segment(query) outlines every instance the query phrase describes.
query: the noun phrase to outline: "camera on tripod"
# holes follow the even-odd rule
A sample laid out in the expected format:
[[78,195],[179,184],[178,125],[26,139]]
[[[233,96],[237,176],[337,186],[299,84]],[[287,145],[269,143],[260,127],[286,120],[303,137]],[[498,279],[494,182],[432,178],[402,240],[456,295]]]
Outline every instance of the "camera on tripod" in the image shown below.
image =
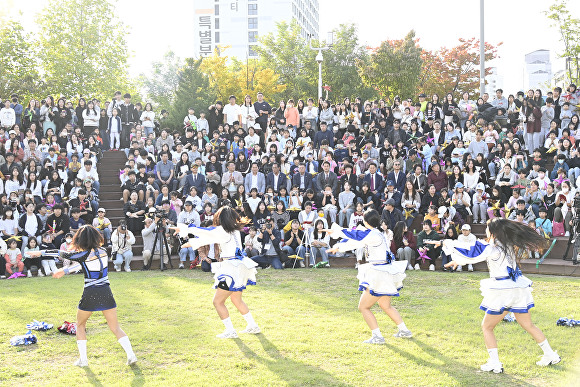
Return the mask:
[[160,220],[167,219],[169,214],[169,212],[162,209],[157,209],[154,216]]

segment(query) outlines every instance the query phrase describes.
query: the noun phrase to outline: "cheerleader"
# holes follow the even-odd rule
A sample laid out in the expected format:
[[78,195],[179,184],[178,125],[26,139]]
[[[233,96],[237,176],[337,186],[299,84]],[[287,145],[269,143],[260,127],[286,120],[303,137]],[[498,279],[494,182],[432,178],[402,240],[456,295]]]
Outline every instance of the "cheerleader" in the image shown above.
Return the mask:
[[358,265],[359,291],[363,291],[359,303],[359,310],[372,332],[372,337],[364,342],[371,344],[384,344],[385,340],[381,333],[371,307],[377,302],[381,308],[397,325],[399,331],[393,335],[399,338],[412,338],[412,333],[406,326],[398,311],[391,304],[391,297],[399,296],[399,291],[402,287],[402,281],[406,277],[405,270],[407,266],[407,261],[397,261],[391,252],[384,233],[380,229],[381,218],[376,210],[365,211],[363,223],[367,230],[353,230],[342,229],[334,223],[330,230],[325,230],[334,238],[344,238],[326,253],[332,254],[364,248],[366,252],[368,263]]
[[494,333],[494,328],[508,312],[514,312],[517,321],[536,341],[544,353],[542,357],[536,364],[540,366],[546,366],[559,363],[561,358],[550,346],[543,332],[533,324],[531,319],[530,310],[534,305],[531,290],[532,281],[522,275],[518,264],[527,250],[536,251],[545,247],[545,239],[527,225],[501,218],[494,218],[488,222],[488,226],[486,230],[488,242],[476,241],[475,245],[468,246],[457,241],[447,240],[443,241],[443,251],[452,257],[452,261],[445,265],[454,269],[458,266],[486,261],[489,269],[490,277],[481,281],[481,288],[483,299],[480,307],[485,313],[482,325],[484,339],[489,355],[488,362],[480,367],[482,371],[498,373],[503,372],[503,364],[499,361],[497,343]]
[[131,365],[137,362],[137,358],[133,351],[129,338],[121,328],[117,319],[116,303],[111,292],[108,277],[108,256],[106,251],[100,247],[103,243],[103,239],[99,231],[91,225],[84,225],[76,232],[72,240],[71,245],[73,252],[53,250],[30,251],[26,254],[31,257],[37,257],[50,255],[78,262],[68,267],[60,269],[53,273],[53,278],[59,278],[80,268],[84,271],[85,280],[84,291],[78,306],[76,338],[80,357],[73,365],[83,367],[88,366],[87,352],[86,323],[93,312],[98,311],[102,312],[110,329],[115,335],[127,355],[127,365]]
[[185,248],[190,247],[195,250],[202,246],[215,243],[219,244],[221,261],[212,263],[211,265],[215,280],[214,287],[216,291],[213,301],[214,306],[225,327],[225,331],[216,337],[220,338],[233,339],[238,337],[229,316],[229,312],[224,302],[229,298],[247,322],[247,328],[240,333],[258,334],[262,331],[254,320],[246,304],[242,299],[242,294],[247,285],[256,285],[257,264],[252,260],[243,256],[243,246],[240,235],[240,230],[249,223],[248,219],[240,217],[236,210],[228,206],[219,208],[213,218],[213,227],[208,229],[180,224],[171,229],[177,231],[181,238],[187,238],[189,234],[195,236],[180,247]]

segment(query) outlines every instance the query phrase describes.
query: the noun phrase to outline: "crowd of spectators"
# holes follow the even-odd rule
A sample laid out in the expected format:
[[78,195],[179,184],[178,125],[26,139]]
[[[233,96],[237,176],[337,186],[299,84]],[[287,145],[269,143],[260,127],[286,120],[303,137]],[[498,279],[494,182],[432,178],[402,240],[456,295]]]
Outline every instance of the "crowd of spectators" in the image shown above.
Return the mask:
[[[484,223],[492,217],[505,217],[529,224],[545,237],[569,235],[574,209],[572,205],[580,179],[580,159],[575,143],[578,136],[580,91],[572,84],[564,92],[558,86],[544,96],[540,89],[507,96],[499,88],[492,99],[487,93],[474,100],[469,93],[443,96],[419,94],[416,98],[368,101],[344,99],[335,101],[290,100],[271,105],[261,93],[238,100],[232,95],[227,103],[218,102],[208,107],[193,107],[184,113],[183,127],[167,129],[167,110],[157,117],[151,104],[132,104],[130,95],[117,92],[111,101],[79,100],[76,107],[64,98],[29,102],[24,109],[15,95],[0,110],[0,168],[2,184],[0,232],[11,250],[14,239],[18,249],[38,248],[43,243],[66,247],[68,234],[87,222],[101,229],[108,244],[113,244],[115,267],[119,271],[123,262],[130,271],[130,245],[135,243],[134,235],[143,235],[145,260],[160,249],[151,240],[162,212],[164,225],[180,224],[210,225],[217,208],[228,204],[253,221],[245,232],[243,251],[265,268],[299,267],[328,261],[327,249],[331,242],[324,230],[333,222],[352,229],[361,224],[363,211],[373,208],[382,214],[383,228],[398,259],[409,259],[409,269],[419,269],[426,259],[432,271],[442,253],[424,241],[439,238],[473,238],[469,224]],[[124,151],[128,159],[120,174],[125,222],[115,232],[98,203],[99,181],[97,166],[104,151]],[[180,249],[180,267],[201,265],[205,271],[219,256],[217,245],[196,251]],[[6,274],[30,269],[27,258],[6,251]]]

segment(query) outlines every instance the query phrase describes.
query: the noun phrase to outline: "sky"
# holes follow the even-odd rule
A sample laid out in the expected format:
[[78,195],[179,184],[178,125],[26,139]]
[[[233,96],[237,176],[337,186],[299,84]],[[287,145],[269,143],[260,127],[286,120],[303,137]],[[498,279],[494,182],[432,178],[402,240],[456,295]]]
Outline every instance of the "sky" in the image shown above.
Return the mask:
[[[319,0],[320,14],[320,33],[322,37],[342,23],[353,23],[357,25],[361,43],[371,46],[378,46],[382,40],[403,38],[409,30],[414,29],[422,47],[434,51],[443,46],[451,47],[457,44],[459,38],[479,37],[479,0],[446,0],[437,2],[432,0],[397,1],[387,0]],[[547,49],[551,51],[552,73],[564,69],[564,61],[557,56],[563,49],[557,29],[550,27],[550,22],[543,13],[552,2],[543,0],[485,0],[485,41],[492,44],[503,43],[499,50],[500,58],[488,64],[497,67],[499,76],[503,78],[503,87],[506,92],[513,93],[526,87],[524,76],[524,54],[540,49]],[[193,43],[192,11],[196,0],[139,0],[118,0],[116,7],[119,17],[131,28],[126,40],[131,51],[130,66],[130,75],[137,75],[148,72],[151,62],[160,60],[169,49],[181,57],[191,56]],[[13,0],[3,0],[23,22],[27,30],[34,31],[35,10],[39,10],[46,2],[40,0],[17,1]],[[580,0],[568,1],[568,8],[574,16],[580,18]]]

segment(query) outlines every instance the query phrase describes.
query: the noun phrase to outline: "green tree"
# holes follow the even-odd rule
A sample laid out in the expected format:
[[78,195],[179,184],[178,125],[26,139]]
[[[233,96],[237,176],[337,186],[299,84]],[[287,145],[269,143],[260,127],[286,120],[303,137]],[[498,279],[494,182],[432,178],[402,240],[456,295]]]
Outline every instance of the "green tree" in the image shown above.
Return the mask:
[[279,82],[286,85],[286,89],[274,96],[264,96],[270,101],[279,99],[317,97],[318,68],[315,58],[317,53],[310,49],[307,42],[302,38],[300,27],[294,19],[291,23],[283,22],[277,23],[276,33],[270,33],[259,38],[261,44],[256,47],[262,65],[275,71],[279,76]]
[[39,34],[39,55],[49,88],[68,97],[86,96],[109,99],[116,90],[131,91],[127,70],[128,48],[124,37],[127,33],[127,28],[116,16],[114,7],[108,0],[94,0],[90,1],[72,0],[64,4],[57,0],[49,0],[37,18],[38,28],[43,32]]
[[147,100],[152,102],[161,108],[167,109],[172,105],[179,82],[179,71],[183,67],[185,62],[172,51],[168,51],[164,56],[162,61],[153,62],[151,71],[147,74],[141,74],[139,78],[139,83],[144,87],[147,98]]
[[384,98],[391,100],[397,95],[402,98],[412,97],[415,93],[422,67],[422,49],[418,46],[414,30],[412,30],[401,40],[397,40],[383,41],[379,47],[374,49],[368,64],[359,60],[357,64],[360,75],[365,85],[372,87]]
[[34,50],[35,46],[31,41],[26,39],[25,32],[20,22],[14,21],[0,20],[0,56],[0,96],[5,99],[14,93],[19,95],[21,100],[33,97],[40,97],[42,83],[38,78],[36,54]]
[[343,97],[361,97],[363,101],[374,97],[377,93],[370,87],[363,83],[357,69],[357,61],[362,65],[368,65],[370,58],[366,48],[359,44],[357,27],[353,24],[341,24],[338,28],[333,31],[335,35],[334,43],[329,50],[323,53],[324,60],[322,64],[322,75],[323,85],[328,85],[332,88],[329,94],[329,99],[335,103],[342,102]]
[[567,75],[571,83],[578,83],[580,80],[580,65],[579,61],[580,53],[580,19],[572,17],[568,9],[566,0],[563,0],[550,6],[548,11],[545,12],[546,16],[552,21],[552,26],[558,28],[560,35],[560,39],[564,45],[564,50],[559,56],[567,59],[566,67]]
[[169,113],[168,126],[173,129],[183,129],[183,119],[187,114],[189,107],[194,107],[196,116],[203,112],[207,113],[207,109],[215,100],[215,96],[210,95],[210,83],[208,77],[200,69],[203,59],[196,60],[191,58],[187,58],[183,67],[177,72],[178,84]]

